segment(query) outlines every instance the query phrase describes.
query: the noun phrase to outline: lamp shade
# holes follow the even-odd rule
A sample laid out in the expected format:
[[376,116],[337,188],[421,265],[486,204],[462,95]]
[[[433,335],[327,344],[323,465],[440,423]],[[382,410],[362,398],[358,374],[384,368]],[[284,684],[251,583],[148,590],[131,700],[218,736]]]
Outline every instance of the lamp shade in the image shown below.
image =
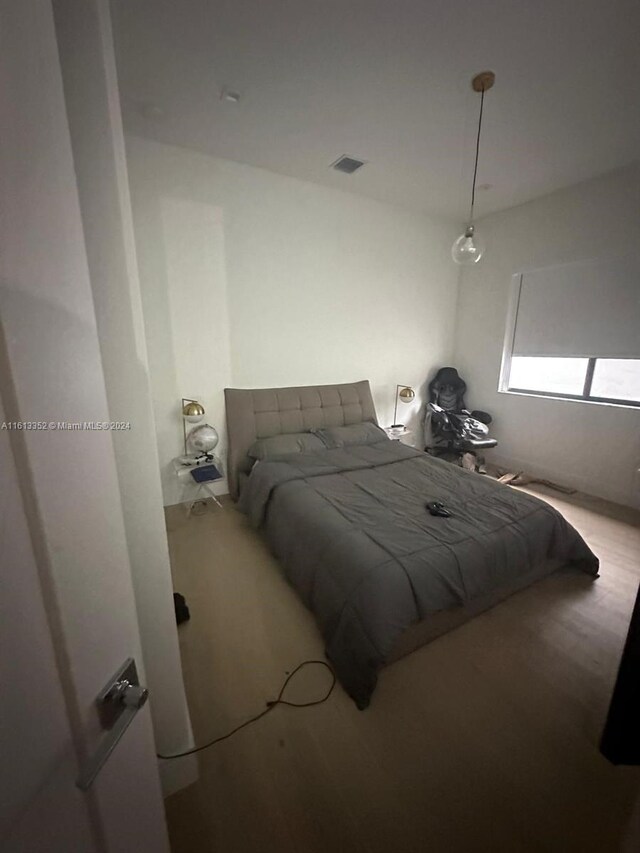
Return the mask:
[[408,403],[412,401],[415,397],[415,391],[411,387],[407,386],[402,388],[399,392],[399,397],[402,403]]
[[204,417],[205,411],[202,405],[196,401],[189,401],[183,406],[182,413],[184,419],[190,423],[197,423]]

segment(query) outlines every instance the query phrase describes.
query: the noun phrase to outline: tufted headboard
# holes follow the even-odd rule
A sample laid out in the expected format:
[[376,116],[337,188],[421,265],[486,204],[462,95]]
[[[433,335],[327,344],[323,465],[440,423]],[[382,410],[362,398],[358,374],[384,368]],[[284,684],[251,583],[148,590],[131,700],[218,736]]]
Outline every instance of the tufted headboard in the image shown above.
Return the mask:
[[250,472],[253,461],[248,455],[248,451],[257,439],[284,434],[310,431],[316,428],[354,424],[368,421],[378,424],[369,384],[367,380],[348,384],[262,389],[224,389],[228,438],[227,476],[231,495],[237,501],[242,476]]

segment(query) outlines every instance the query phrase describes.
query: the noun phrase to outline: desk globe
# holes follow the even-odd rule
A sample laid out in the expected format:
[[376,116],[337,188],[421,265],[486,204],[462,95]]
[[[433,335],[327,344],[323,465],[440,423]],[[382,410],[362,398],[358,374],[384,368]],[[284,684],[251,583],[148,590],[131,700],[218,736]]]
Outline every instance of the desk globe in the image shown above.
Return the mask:
[[204,456],[209,460],[213,458],[212,453],[219,441],[219,436],[215,428],[208,424],[203,424],[192,429],[187,437],[187,452],[197,457]]

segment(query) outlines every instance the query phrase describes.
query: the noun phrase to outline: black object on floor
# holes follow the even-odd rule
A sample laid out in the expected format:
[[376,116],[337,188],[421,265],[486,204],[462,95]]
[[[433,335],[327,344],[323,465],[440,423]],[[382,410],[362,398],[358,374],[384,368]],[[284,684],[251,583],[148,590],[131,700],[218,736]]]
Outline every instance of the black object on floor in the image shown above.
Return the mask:
[[440,501],[427,502],[426,507],[432,516],[451,517],[450,511],[446,509],[444,503]]
[[609,761],[616,765],[640,765],[640,589],[636,601],[610,705],[607,719],[600,743],[600,751]]
[[190,619],[190,612],[183,595],[174,592],[173,595],[176,620],[178,625]]

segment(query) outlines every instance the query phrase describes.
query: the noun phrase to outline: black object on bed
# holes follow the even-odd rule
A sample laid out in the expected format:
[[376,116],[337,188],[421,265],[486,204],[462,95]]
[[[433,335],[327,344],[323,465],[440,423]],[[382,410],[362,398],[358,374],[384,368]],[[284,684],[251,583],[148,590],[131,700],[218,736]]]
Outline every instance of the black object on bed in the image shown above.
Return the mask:
[[[326,643],[326,653],[345,689],[361,709],[368,706],[380,669],[388,659],[398,638],[412,625],[434,614],[459,607],[518,583],[523,587],[568,564],[596,577],[599,562],[575,529],[548,503],[456,467],[368,430],[370,443],[348,444],[344,427],[337,445],[321,451],[294,453],[257,463],[243,488],[239,504],[255,527],[261,528],[289,580],[316,617]],[[434,517],[425,508],[426,502],[442,501],[451,514],[450,518]]]

